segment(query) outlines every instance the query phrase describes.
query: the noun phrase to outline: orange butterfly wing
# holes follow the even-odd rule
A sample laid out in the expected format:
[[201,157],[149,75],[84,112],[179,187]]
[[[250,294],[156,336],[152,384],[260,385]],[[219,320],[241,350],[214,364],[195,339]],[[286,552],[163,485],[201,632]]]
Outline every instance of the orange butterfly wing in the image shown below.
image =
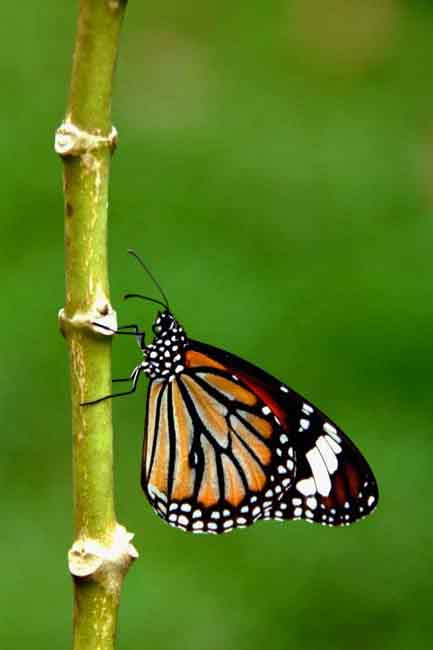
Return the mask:
[[213,533],[226,532],[235,527],[243,527],[264,516],[283,488],[289,486],[293,478],[294,451],[278,420],[260,397],[215,359],[192,348],[185,354],[185,371],[171,381],[154,380],[149,387],[149,404],[146,441],[143,460],[142,484],[156,512],[169,523],[184,530]]

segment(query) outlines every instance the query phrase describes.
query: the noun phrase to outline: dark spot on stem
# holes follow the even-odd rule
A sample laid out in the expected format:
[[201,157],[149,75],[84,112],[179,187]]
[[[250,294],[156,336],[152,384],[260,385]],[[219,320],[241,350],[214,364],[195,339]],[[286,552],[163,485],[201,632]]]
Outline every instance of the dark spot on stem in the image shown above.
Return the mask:
[[98,307],[98,311],[101,316],[107,316],[109,313],[109,306],[110,305],[106,304],[101,307]]
[[65,206],[66,216],[68,217],[72,217],[74,213],[74,209],[72,205],[72,204],[67,201],[66,202]]

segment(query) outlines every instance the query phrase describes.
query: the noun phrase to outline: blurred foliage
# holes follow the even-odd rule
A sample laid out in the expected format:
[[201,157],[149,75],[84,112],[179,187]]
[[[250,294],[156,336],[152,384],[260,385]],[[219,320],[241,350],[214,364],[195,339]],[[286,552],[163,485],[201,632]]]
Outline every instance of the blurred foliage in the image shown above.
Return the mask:
[[[126,254],[127,246],[138,249],[162,282],[178,317],[192,336],[223,347],[256,362],[312,399],[342,425],[365,453],[377,474],[383,499],[375,516],[350,528],[334,530],[300,523],[265,523],[220,538],[190,537],[163,524],[150,510],[138,485],[145,389],[137,396],[115,402],[117,505],[120,521],[134,531],[141,556],[126,581],[120,616],[119,650],[143,648],[180,650],[202,648],[329,650],[414,650],[431,647],[432,523],[429,519],[432,451],[433,289],[433,123],[432,116],[433,8],[430,1],[354,0],[205,3],[168,1],[151,5],[130,1],[124,29],[114,105],[114,122],[121,135],[114,161],[111,194],[110,258],[113,301],[123,323],[137,321],[149,328],[154,312],[151,305],[121,302],[123,291],[151,291],[149,281]],[[1,394],[3,430],[0,479],[2,492],[2,571],[0,647],[68,647],[70,634],[71,588],[64,555],[71,540],[70,434],[67,353],[55,319],[63,300],[61,167],[52,150],[53,133],[64,114],[76,17],[76,4],[48,2],[5,5],[3,48],[0,72],[2,82],[3,166],[1,234],[4,279]],[[114,341],[114,374],[124,376],[140,358],[132,340]]]

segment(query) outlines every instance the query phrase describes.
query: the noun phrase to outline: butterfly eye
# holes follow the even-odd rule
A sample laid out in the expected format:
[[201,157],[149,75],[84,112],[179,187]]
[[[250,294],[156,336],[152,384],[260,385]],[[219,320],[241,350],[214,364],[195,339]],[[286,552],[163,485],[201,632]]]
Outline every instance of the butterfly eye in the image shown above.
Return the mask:
[[162,327],[159,325],[154,325],[153,328],[154,333],[158,334],[162,331]]

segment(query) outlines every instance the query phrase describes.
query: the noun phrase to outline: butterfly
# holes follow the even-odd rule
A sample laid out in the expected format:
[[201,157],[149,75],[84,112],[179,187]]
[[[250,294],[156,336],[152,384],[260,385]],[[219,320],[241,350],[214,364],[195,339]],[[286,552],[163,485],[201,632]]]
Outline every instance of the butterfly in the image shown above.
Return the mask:
[[[345,433],[326,415],[309,401],[268,373],[234,354],[190,338],[171,311],[164,292],[137,254],[130,251],[147,271],[160,291],[164,302],[138,294],[128,294],[124,297],[140,297],[162,305],[152,327],[154,337],[152,343],[146,345],[144,333],[135,325],[124,326],[115,331],[136,336],[144,358],[131,373],[132,388],[119,396],[135,392],[140,374],[148,375],[147,411],[142,461],[141,485],[154,511],[172,526],[187,532],[217,534],[248,526],[260,520],[303,520],[328,526],[349,525],[371,513],[378,504],[378,486],[368,463]],[[89,402],[96,403],[113,395]]]

